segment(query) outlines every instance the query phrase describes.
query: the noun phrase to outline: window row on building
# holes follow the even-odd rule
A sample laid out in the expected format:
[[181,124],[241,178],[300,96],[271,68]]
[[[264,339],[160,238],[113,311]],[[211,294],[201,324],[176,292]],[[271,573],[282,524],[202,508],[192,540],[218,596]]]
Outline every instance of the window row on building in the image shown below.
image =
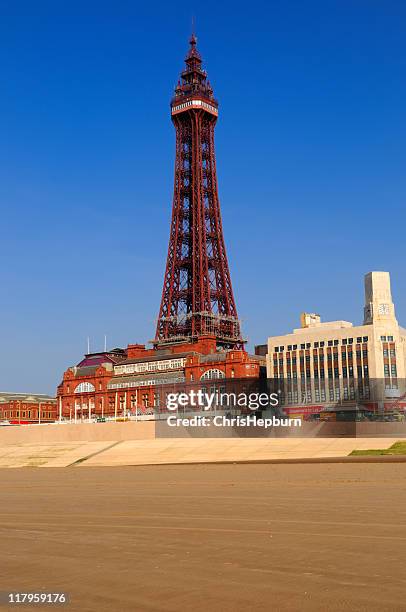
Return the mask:
[[167,379],[161,379],[163,378],[156,379],[150,378],[152,379],[135,380],[123,382],[117,382],[111,381],[107,386],[108,389],[112,389],[133,388],[145,386],[151,386],[180,383],[181,382],[185,382],[185,376],[179,376],[179,377]]
[[[331,347],[340,345],[340,340],[336,339],[330,339],[332,340],[322,341],[309,342],[297,344],[287,345],[287,351],[303,350],[312,348],[322,348],[326,346]],[[353,338],[345,338],[341,340],[341,345],[351,345],[355,343]],[[361,336],[356,338],[356,343],[367,343],[369,339],[368,336]],[[278,346],[273,348],[275,352],[281,352],[285,351],[285,346]],[[390,338],[393,340],[393,337]]]
[[158,361],[145,362],[120,365],[114,367],[114,371],[115,375],[129,374],[136,373],[160,371],[173,370],[183,368],[186,362],[186,358],[177,358],[175,359],[169,359]]

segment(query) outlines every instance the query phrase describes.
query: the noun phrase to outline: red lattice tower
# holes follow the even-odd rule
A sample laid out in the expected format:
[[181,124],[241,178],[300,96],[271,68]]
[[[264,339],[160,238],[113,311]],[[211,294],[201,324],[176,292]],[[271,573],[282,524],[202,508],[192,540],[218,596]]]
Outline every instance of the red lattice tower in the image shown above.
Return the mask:
[[185,60],[186,66],[175,89],[175,94],[171,102],[171,115],[176,131],[176,149],[174,193],[169,245],[162,297],[155,341],[156,346],[177,341],[193,340],[203,335],[212,334],[216,336],[218,345],[228,348],[241,348],[243,344],[232,288],[223,235],[217,183],[214,141],[214,130],[218,115],[218,107],[196,46],[196,37],[192,34],[189,52]]

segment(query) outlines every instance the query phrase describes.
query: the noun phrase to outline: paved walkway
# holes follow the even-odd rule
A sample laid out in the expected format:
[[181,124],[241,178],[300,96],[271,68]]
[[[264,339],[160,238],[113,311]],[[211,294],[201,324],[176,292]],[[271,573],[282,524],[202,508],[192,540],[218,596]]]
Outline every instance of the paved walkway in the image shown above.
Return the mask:
[[389,448],[397,439],[336,439],[332,438],[302,439],[228,439],[160,439],[145,441],[136,440],[123,442],[90,458],[80,465],[93,466],[104,466],[162,464],[174,463],[179,464],[186,463],[263,460],[340,457],[349,455],[354,449]]
[[0,467],[63,467],[75,465],[82,466],[121,466],[159,464],[209,463],[225,462],[311,459],[345,457],[355,449],[372,449],[387,448],[396,442],[396,438],[304,438],[264,439],[218,438],[212,439],[192,438],[173,439],[88,441],[61,442],[50,444],[21,444],[1,445],[0,450]]
[[70,442],[43,444],[18,444],[4,445],[0,446],[0,468],[39,467],[65,467],[103,450],[108,448],[116,442],[86,442],[78,441],[76,442]]

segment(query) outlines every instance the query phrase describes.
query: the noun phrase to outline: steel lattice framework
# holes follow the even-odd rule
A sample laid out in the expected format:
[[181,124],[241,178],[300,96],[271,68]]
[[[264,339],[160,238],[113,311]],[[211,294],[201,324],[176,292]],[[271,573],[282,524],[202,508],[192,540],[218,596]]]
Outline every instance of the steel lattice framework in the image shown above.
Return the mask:
[[219,345],[229,348],[243,346],[240,328],[232,288],[223,235],[217,183],[214,141],[214,131],[218,113],[218,107],[196,46],[196,37],[192,34],[189,52],[185,60],[185,66],[171,102],[171,113],[176,132],[176,149],[174,194],[168,253],[162,297],[155,341],[156,345],[177,341],[192,340],[206,334],[214,334]]

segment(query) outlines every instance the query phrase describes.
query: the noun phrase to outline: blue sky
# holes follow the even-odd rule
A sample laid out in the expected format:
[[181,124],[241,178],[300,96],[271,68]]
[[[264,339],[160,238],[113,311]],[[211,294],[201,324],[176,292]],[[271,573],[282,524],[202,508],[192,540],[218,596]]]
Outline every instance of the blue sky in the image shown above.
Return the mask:
[[403,1],[345,0],[196,3],[101,1],[0,1],[0,201],[1,213],[0,390],[54,392],[64,370],[81,359],[89,335],[92,349],[102,349],[105,333],[110,347],[152,339],[160,300],[167,247],[173,183],[174,133],[169,114],[169,101],[187,50],[192,17],[195,13],[198,44],[221,108],[216,134],[219,187],[225,236],[237,306],[250,347],[297,326],[300,310],[318,311],[324,319],[362,320],[363,274],[372,269],[390,270],[399,321],[406,323],[405,233],[406,103],[406,5]]

